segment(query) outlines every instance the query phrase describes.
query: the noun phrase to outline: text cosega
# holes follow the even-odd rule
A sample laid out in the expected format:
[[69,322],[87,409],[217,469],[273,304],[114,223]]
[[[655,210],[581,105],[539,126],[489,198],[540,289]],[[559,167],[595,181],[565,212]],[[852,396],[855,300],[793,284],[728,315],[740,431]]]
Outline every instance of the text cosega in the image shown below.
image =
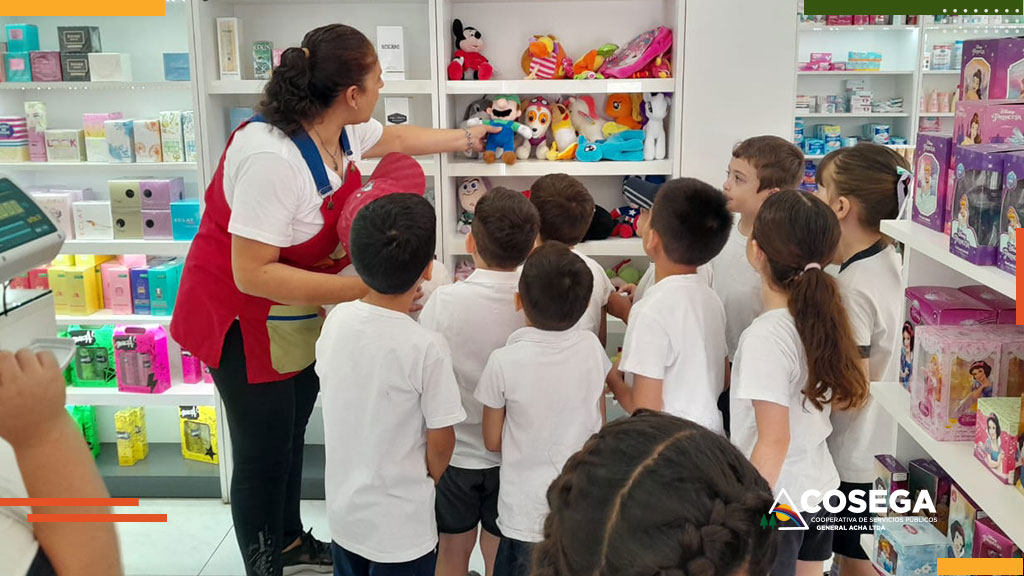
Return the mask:
[[[912,502],[909,491],[903,490],[895,490],[891,494],[885,490],[852,490],[847,498],[846,494],[838,490],[831,490],[823,494],[818,490],[808,490],[801,497],[801,510],[811,513],[817,513],[823,508],[832,513],[838,513],[844,511],[851,513],[863,513],[867,511],[873,514],[885,514],[891,511],[900,514],[912,513],[916,515],[923,513],[936,514],[936,509],[928,492],[923,490],[918,493],[916,502]],[[820,504],[812,505],[808,501],[820,499]]]

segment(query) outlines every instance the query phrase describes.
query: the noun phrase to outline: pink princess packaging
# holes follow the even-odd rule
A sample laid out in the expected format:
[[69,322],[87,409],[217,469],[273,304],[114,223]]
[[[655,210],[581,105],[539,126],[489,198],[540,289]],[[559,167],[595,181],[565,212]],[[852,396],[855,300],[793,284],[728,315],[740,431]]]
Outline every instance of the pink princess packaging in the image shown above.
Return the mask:
[[999,217],[998,230],[999,236],[998,243],[997,266],[1010,274],[1016,274],[1016,230],[1021,227],[1021,219],[1024,214],[1024,152],[1008,154],[1004,166],[1004,184],[1002,202]]
[[955,183],[952,210],[946,217],[950,222],[950,252],[975,264],[995,266],[997,257],[999,211],[1002,203],[1004,162],[1010,152],[1020,149],[1001,145],[982,145],[958,149],[955,165]]
[[952,138],[948,135],[922,133],[918,135],[916,158],[915,189],[912,217],[914,221],[937,231],[943,231],[945,222],[945,210],[948,179],[948,174],[953,146]]
[[975,438],[975,457],[1001,481],[1011,485],[1016,482],[1019,462],[1018,443],[1021,432],[1020,414],[1021,410],[1021,398],[1002,397],[1000,398],[980,398],[977,403],[978,407]]

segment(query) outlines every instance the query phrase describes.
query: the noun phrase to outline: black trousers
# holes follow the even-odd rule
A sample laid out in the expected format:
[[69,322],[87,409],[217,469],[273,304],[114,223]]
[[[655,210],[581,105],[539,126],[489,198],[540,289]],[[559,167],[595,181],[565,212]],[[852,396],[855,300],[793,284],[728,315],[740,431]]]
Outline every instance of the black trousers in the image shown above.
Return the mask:
[[282,550],[303,533],[299,510],[304,439],[307,424],[319,390],[319,380],[312,365],[292,378],[276,382],[255,384],[248,383],[241,328],[236,320],[226,334],[219,368],[210,371],[224,404],[232,442],[233,472],[230,489],[234,529],[248,576],[282,576]]

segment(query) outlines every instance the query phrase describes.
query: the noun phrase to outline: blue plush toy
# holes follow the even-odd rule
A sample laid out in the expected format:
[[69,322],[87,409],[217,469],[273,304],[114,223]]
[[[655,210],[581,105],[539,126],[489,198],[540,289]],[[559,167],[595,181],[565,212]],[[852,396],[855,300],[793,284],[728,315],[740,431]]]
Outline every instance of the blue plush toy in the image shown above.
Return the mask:
[[643,161],[644,132],[640,130],[628,130],[611,135],[606,140],[588,141],[584,135],[579,136],[576,156],[577,160],[588,162],[594,162],[602,160],[621,161]]

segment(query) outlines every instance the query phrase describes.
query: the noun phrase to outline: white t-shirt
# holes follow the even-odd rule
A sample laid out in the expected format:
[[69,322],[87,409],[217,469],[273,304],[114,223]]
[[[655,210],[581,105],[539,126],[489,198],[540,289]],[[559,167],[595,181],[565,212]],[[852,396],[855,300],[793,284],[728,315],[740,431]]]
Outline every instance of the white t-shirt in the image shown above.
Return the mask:
[[587,265],[594,277],[593,288],[587,309],[582,317],[573,329],[588,330],[599,336],[599,334],[604,306],[607,306],[609,298],[615,291],[614,287],[611,283],[604,268],[595,260],[573,248],[572,252],[581,258]]
[[[17,576],[26,574],[38,551],[38,544],[34,536],[33,530],[27,519],[30,508],[21,506],[0,506],[0,564],[7,573]],[[0,438],[0,498],[27,498],[28,495],[21,476],[12,447],[4,440]]]
[[[434,259],[432,267],[431,280],[423,281],[420,285],[422,295],[412,303],[423,306],[427,303],[435,290],[440,287],[452,284],[452,275],[441,261]],[[346,277],[359,277],[354,265],[350,264],[338,273],[339,276]],[[410,315],[413,319],[418,321],[422,313],[422,309],[415,312],[411,312]],[[336,306],[332,304],[323,306],[324,310],[328,313]]]
[[[282,248],[300,244],[314,237],[323,228],[323,219],[320,212],[323,199],[317,191],[313,177],[297,146],[284,132],[267,123],[251,123],[237,132],[225,156],[223,182],[225,198],[232,212],[227,230],[232,234]],[[378,121],[372,119],[367,123],[345,127],[353,153],[347,157],[347,161],[357,161],[380,140],[384,129]],[[325,165],[326,171],[333,190],[339,189],[343,183],[341,177]]]
[[504,536],[526,542],[543,541],[543,523],[549,511],[546,498],[548,488],[561,471],[569,457],[582,448],[587,439],[601,428],[602,422],[599,405],[611,363],[597,337],[588,331],[574,330],[556,332],[527,327],[516,331],[508,340],[507,346],[495,351],[488,362],[475,393],[477,399],[485,405],[497,409],[504,407],[506,411],[502,437],[502,459],[497,523]]
[[734,360],[740,335],[763,310],[760,276],[747,260],[746,253],[747,237],[739,232],[738,226],[734,226],[727,242],[721,253],[711,261],[714,272],[714,289],[721,300],[725,310],[727,320],[726,327],[726,337],[728,345],[729,357]]
[[[877,252],[871,249],[853,257],[845,264],[837,279],[856,343],[865,352],[869,354],[869,377],[871,381],[884,381],[888,371],[894,370],[893,357],[900,345],[902,322],[903,289],[899,259],[891,245]],[[874,455],[892,453],[895,428],[895,422],[885,410],[870,397],[866,405],[855,410],[833,410],[831,418],[833,430],[828,443],[841,479],[846,482],[869,483],[875,479]]]
[[[789,407],[790,444],[774,492],[777,496],[783,488],[796,506],[800,506],[800,500],[805,491],[813,489],[823,493],[838,487],[840,480],[827,445],[827,439],[832,430],[829,404],[820,412],[809,403],[805,403],[802,391],[809,379],[806,355],[792,316],[787,309],[774,309],[761,314],[742,334],[733,367],[730,397],[732,442],[746,457],[750,458],[758,437],[753,401],[765,401]],[[821,498],[807,502],[814,506]]]
[[[638,282],[634,291],[633,300],[634,304],[638,303],[646,292],[655,284],[656,276],[654,263],[652,262],[647,268],[640,281]],[[697,275],[705,280],[709,287],[713,287],[713,269],[710,263],[697,267]]]
[[428,329],[439,333],[446,339],[451,350],[452,361],[467,418],[455,426],[456,446],[450,464],[455,467],[469,469],[485,469],[501,465],[500,454],[488,451],[484,445],[481,426],[483,407],[473,396],[491,353],[504,346],[515,331],[526,326],[525,313],[515,310],[514,295],[518,290],[519,272],[502,272],[477,268],[465,281],[438,288],[425,306],[420,316],[420,323]]
[[663,380],[662,395],[665,412],[694,421],[717,433],[724,435],[722,416],[717,407],[718,398],[724,388],[725,336],[725,314],[718,298],[701,277],[695,274],[670,276],[661,280],[648,290],[643,300],[632,308],[623,346],[619,369],[624,372]]
[[407,315],[359,301],[338,304],[327,317],[316,347],[317,356],[316,371],[321,381],[326,457],[325,481],[329,524],[332,539],[344,548],[378,563],[407,562],[429,553],[438,543],[434,505],[435,490],[426,465],[426,430],[450,427],[465,418],[452,368],[448,347],[441,336],[425,329]]

